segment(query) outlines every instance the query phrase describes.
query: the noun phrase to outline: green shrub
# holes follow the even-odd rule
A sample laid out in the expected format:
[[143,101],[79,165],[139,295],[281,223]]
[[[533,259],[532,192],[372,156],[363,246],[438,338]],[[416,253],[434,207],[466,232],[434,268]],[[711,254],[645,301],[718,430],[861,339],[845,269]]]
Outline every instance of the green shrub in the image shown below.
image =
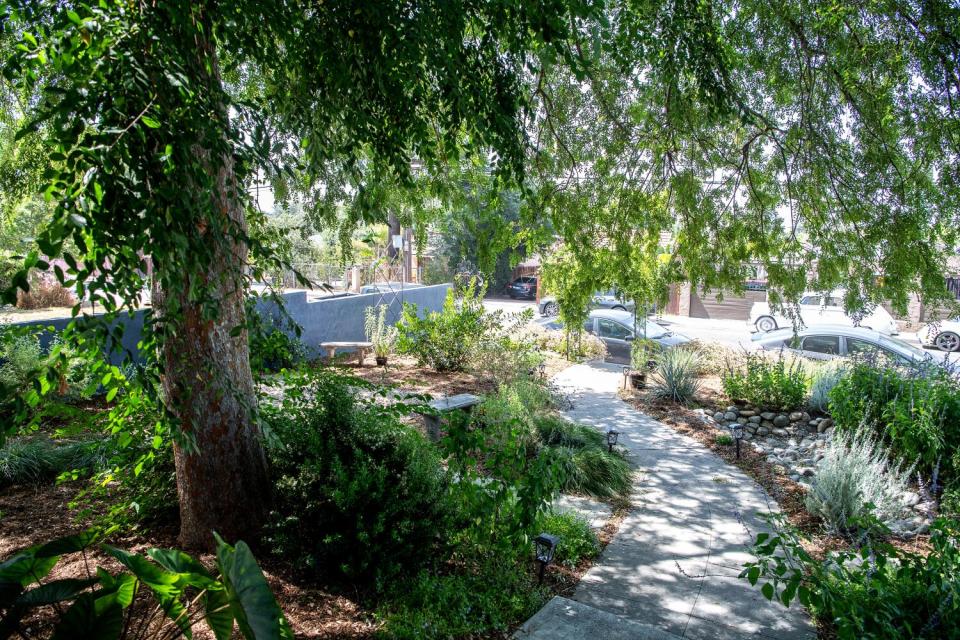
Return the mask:
[[781,352],[774,360],[763,354],[753,353],[744,353],[742,364],[729,363],[722,379],[723,388],[728,397],[735,402],[744,402],[759,408],[780,411],[795,409],[801,406],[806,395],[806,374],[803,364],[798,360],[788,361]]
[[834,533],[846,534],[855,533],[869,511],[880,522],[886,526],[903,517],[906,509],[902,496],[908,489],[912,468],[890,463],[888,454],[884,447],[865,434],[851,434],[837,433],[829,443],[819,464],[811,490],[806,494],[806,508],[812,514],[822,518],[828,530]]
[[824,413],[829,412],[829,394],[845,375],[848,363],[840,359],[834,359],[811,367],[809,378],[809,394],[808,405],[811,409]]
[[642,338],[638,338],[631,344],[631,367],[635,370],[647,370],[655,367],[658,359],[661,356],[663,349],[657,342],[651,339]]
[[279,318],[267,313],[262,313],[257,309],[256,302],[257,298],[250,298],[247,302],[247,318],[251,368],[254,373],[274,373],[284,369],[292,368],[306,359],[306,348],[300,340],[300,327],[287,316],[281,314]]
[[107,449],[104,442],[99,440],[56,442],[44,436],[34,436],[9,439],[0,450],[0,486],[13,485],[33,485],[51,482],[61,473],[74,470],[89,473],[99,470],[107,464]]
[[700,386],[698,375],[699,357],[697,353],[689,350],[679,349],[666,349],[658,358],[653,378],[654,384],[654,393],[659,397],[682,403],[686,403],[693,399]]
[[0,385],[18,391],[22,391],[36,378],[44,363],[44,356],[37,336],[33,334],[14,333],[14,331],[0,331]]
[[561,470],[561,485],[562,491],[585,494],[604,499],[627,494],[632,484],[632,470],[619,452],[608,452],[604,434],[592,427],[570,422],[555,412],[556,401],[549,387],[535,380],[518,380],[511,384],[503,385],[496,393],[485,400],[476,416],[487,430],[496,429],[497,425],[512,424],[518,427],[515,431],[518,444],[526,448],[530,454],[544,448],[550,449],[549,454]]
[[734,444],[734,438],[728,433],[721,433],[716,435],[715,441],[717,445],[724,446],[730,446]]
[[772,519],[774,534],[758,534],[753,551],[757,559],[747,564],[741,575],[755,585],[760,584],[763,595],[786,606],[797,599],[828,627],[834,627],[838,637],[844,640],[913,638],[934,640],[960,638],[960,522],[944,518],[933,523],[930,554],[923,555],[900,550],[888,544],[867,539],[862,548],[828,552],[822,560],[813,559],[803,546],[803,541],[796,529],[787,524],[783,515]]
[[583,360],[604,359],[608,352],[605,343],[596,336],[582,331],[569,333],[565,331],[549,329],[537,324],[528,324],[519,333],[520,339],[529,343],[539,350],[550,351],[574,360],[585,359]]
[[712,341],[706,341],[698,339],[694,339],[675,348],[697,352],[698,356],[697,374],[702,376],[709,375],[714,375],[725,370],[729,366],[742,361],[742,352]]
[[577,566],[581,561],[595,558],[600,553],[600,544],[598,539],[587,520],[575,513],[564,511],[552,511],[542,514],[538,521],[533,536],[542,531],[559,537],[559,541],[555,553],[554,562],[572,568]]
[[546,589],[537,586],[532,567],[534,563],[491,557],[463,567],[458,571],[439,575],[423,571],[413,579],[403,581],[398,593],[380,608],[378,615],[385,622],[379,637],[401,640],[443,640],[451,638],[489,637],[494,633],[505,634],[511,628],[534,614],[544,603],[549,595]]
[[416,305],[405,303],[401,321],[398,325],[398,352],[415,356],[419,363],[439,371],[464,371],[485,337],[493,330],[497,323],[496,317],[485,313],[481,294],[475,295],[472,289],[460,297],[455,297],[454,290],[449,289],[443,307],[439,312],[427,311],[421,316]]
[[916,462],[919,471],[930,474],[939,465],[941,482],[948,483],[958,476],[960,469],[960,385],[944,371],[926,367],[916,370],[904,370],[891,367],[874,367],[867,363],[854,363],[830,393],[830,411],[838,430],[851,431],[867,428],[892,449],[893,453],[908,463]]
[[355,398],[355,390],[363,381],[326,371],[287,374],[285,396],[279,407],[265,408],[275,486],[275,507],[268,530],[268,542],[276,553],[289,557],[301,566],[318,573],[381,587],[391,578],[415,569],[434,558],[448,527],[447,486],[436,450],[413,428],[400,423],[395,409]]
[[[25,640],[50,636],[42,626],[31,623],[38,618],[38,609],[50,608],[39,616],[54,619],[53,638],[162,638],[191,637],[192,628],[203,619],[216,638],[234,638],[235,627],[243,638],[293,638],[292,632],[248,546],[240,540],[234,548],[216,535],[215,573],[186,553],[173,549],[148,549],[144,555],[132,553],[104,544],[98,548],[113,560],[111,567],[88,567],[88,552],[97,536],[89,531],[28,548],[0,562],[0,615],[6,635],[15,634]],[[48,577],[63,555],[73,555],[76,563],[87,568],[86,579],[69,578],[53,579]]]

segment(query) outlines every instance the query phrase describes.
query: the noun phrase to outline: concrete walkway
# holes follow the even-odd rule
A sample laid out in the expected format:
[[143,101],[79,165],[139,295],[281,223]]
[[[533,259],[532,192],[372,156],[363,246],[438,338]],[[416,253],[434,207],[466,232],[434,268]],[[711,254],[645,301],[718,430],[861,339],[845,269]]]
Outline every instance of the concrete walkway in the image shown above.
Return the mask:
[[[814,629],[805,611],[795,604],[788,609],[766,600],[757,588],[737,577],[744,563],[752,558],[747,548],[763,524],[757,514],[776,510],[777,506],[753,481],[697,443],[629,406],[616,396],[622,381],[621,367],[594,363],[574,366],[560,373],[553,381],[568,392],[574,405],[567,417],[605,431],[612,427],[621,432],[619,441],[629,452],[630,461],[643,472],[638,479],[633,500],[637,507],[623,520],[619,532],[579,584],[571,602],[558,597],[518,631],[515,637],[531,640],[597,638],[595,624],[610,626],[610,613],[624,620],[626,637],[673,637],[697,639],[774,638],[785,640],[815,637]],[[629,632],[628,624],[639,625]]]

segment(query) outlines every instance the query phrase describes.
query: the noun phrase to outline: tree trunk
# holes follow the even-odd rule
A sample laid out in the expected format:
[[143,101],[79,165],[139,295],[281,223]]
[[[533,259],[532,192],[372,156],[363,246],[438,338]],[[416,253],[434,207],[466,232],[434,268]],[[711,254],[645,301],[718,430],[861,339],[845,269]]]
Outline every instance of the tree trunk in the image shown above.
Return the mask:
[[[231,337],[232,328],[245,326],[245,290],[243,273],[247,255],[247,245],[222,236],[213,238],[210,229],[224,226],[198,224],[197,234],[216,253],[206,274],[184,274],[176,264],[159,264],[156,268],[166,270],[161,281],[168,283],[167,291],[155,286],[154,312],[171,314],[163,342],[164,389],[167,406],[178,419],[182,436],[174,445],[175,462],[181,524],[179,542],[184,548],[210,548],[214,530],[230,542],[256,536],[269,504],[269,477],[259,428],[254,418],[256,395],[249,362],[248,336],[245,329]],[[196,147],[195,154],[210,167],[210,176],[217,176],[209,214],[223,216],[245,232],[247,227],[231,155],[213,153]],[[203,80],[220,83],[214,46],[201,43],[200,51],[210,62],[211,75]],[[190,298],[192,288],[204,286],[214,299],[202,303]],[[226,105],[220,117],[227,119]],[[212,304],[218,309],[211,314]]]

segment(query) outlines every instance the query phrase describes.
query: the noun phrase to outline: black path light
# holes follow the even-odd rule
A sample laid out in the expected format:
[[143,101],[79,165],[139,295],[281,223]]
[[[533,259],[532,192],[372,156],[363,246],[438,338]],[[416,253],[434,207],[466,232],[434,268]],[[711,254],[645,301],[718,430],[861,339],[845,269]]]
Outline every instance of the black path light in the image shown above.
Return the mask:
[[618,438],[621,432],[611,429],[606,433],[606,441],[608,445],[608,452],[612,452],[613,447],[617,444]]
[[542,533],[534,539],[536,560],[539,564],[539,572],[538,583],[542,585],[546,566],[553,561],[556,549],[559,542],[559,537],[546,533]]
[[629,385],[630,367],[624,366],[622,370],[623,372],[623,386],[624,390],[629,390]]
[[736,450],[736,458],[740,460],[741,454],[741,441],[744,437],[744,424],[736,423],[730,426],[735,442]]

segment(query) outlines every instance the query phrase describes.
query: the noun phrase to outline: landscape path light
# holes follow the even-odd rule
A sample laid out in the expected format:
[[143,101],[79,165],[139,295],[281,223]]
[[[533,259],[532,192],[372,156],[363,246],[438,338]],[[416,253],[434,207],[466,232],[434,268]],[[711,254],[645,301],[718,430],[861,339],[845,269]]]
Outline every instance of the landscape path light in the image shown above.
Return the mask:
[[617,443],[620,432],[613,429],[610,429],[606,434],[606,441],[608,445],[608,452],[612,452],[613,448]]
[[741,442],[744,437],[744,424],[736,423],[730,427],[735,442],[736,452],[736,459],[740,459],[741,455]]
[[546,566],[552,562],[554,558],[556,549],[559,542],[559,537],[546,533],[542,533],[534,539],[535,547],[535,554],[536,560],[539,564],[538,583],[542,585]]

